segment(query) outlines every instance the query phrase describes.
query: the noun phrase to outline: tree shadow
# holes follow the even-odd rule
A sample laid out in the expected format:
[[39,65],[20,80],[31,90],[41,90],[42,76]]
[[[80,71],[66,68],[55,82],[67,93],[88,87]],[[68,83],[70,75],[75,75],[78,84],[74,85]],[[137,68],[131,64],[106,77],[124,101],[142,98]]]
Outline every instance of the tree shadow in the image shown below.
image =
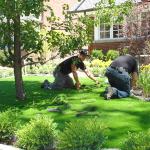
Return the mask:
[[94,85],[88,85],[80,89],[79,91],[75,89],[54,90],[49,90],[41,89],[40,86],[41,85],[40,81],[24,81],[24,85],[25,91],[27,96],[25,100],[21,101],[17,100],[15,96],[15,85],[14,81],[0,81],[0,107],[1,111],[2,111],[10,107],[20,108],[27,108],[32,107],[36,108],[40,110],[49,106],[51,102],[54,98],[58,96],[65,95],[64,97],[67,99],[73,99],[74,95],[79,95],[78,97],[79,99],[79,96],[84,94],[84,95],[88,94],[93,91],[94,93],[93,89],[98,88]]

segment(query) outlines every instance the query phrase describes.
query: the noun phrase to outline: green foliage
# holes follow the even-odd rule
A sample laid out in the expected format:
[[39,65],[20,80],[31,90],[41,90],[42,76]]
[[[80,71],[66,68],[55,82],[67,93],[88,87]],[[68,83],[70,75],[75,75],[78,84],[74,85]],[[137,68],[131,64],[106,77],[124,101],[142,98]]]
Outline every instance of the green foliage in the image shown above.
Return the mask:
[[106,71],[106,67],[92,67],[91,70],[92,74],[96,77],[104,77]]
[[0,50],[0,66],[8,66],[9,64],[6,56],[5,55],[3,50]]
[[99,122],[95,120],[97,119],[89,119],[85,121],[80,120],[71,122],[66,124],[66,126],[64,130],[60,134],[58,144],[58,149],[63,150],[99,150],[102,145],[104,142],[106,138],[104,135],[104,126]]
[[93,50],[92,52],[92,56],[93,58],[103,60],[104,56],[103,52],[101,51],[103,50]]
[[[63,57],[66,55],[76,50],[80,50],[83,46],[87,45],[92,42],[92,38],[94,26],[94,22],[92,18],[90,16],[86,16],[84,15],[79,17],[74,14],[70,13],[67,12],[69,8],[66,4],[63,8],[63,14],[65,18],[63,22],[60,22],[60,19],[56,17],[54,13],[52,15],[48,20],[51,25],[51,30],[47,34],[47,41],[49,45],[49,49],[57,48],[62,58]],[[74,21],[74,19],[75,18],[78,20]],[[60,31],[63,29],[65,31]]]
[[149,150],[150,148],[150,129],[148,132],[144,132],[136,133],[135,134],[131,133],[128,134],[128,138],[125,142],[123,146],[122,150]]
[[71,53],[72,52],[76,49],[80,49],[83,45],[82,40],[79,38],[83,38],[78,36],[80,35],[76,35],[76,38],[75,36],[72,32],[72,34],[68,34],[68,35],[63,33],[63,32],[54,31],[50,31],[48,34],[47,39],[50,49],[54,48],[55,47],[57,48],[61,56],[62,57],[63,57],[67,54]]
[[103,0],[99,1],[99,2],[96,7],[97,13],[96,11],[97,20],[96,18],[96,23],[111,23],[109,24],[114,23],[118,23],[123,22],[125,16],[127,16],[130,12],[132,10],[133,4],[134,1],[132,0],[128,0],[123,3],[122,3],[118,5],[114,4],[116,3],[116,0]]
[[119,51],[113,50],[109,50],[106,55],[106,60],[113,60],[119,56]]
[[[0,47],[3,51],[5,49],[6,51],[6,45],[9,49],[9,51],[7,57],[13,59],[14,54],[13,53],[14,46],[14,42],[12,37],[14,36],[14,21],[12,21],[18,14],[21,18],[22,15],[30,16],[29,15],[33,14],[34,17],[35,15],[35,19],[38,18],[38,17],[43,10],[44,12],[44,7],[43,0],[36,0],[31,2],[27,0],[18,0],[14,1],[14,0],[10,3],[6,2],[8,1],[1,0],[0,3],[0,20],[1,18],[0,24],[1,30],[0,35]],[[22,49],[27,51],[31,51],[32,49],[33,53],[35,53],[39,52],[41,50],[42,44],[41,38],[37,29],[39,28],[39,24],[35,23],[35,21],[23,20],[19,25],[20,34],[21,36],[21,45],[20,45]],[[8,19],[7,20],[6,22],[4,18]]]
[[101,72],[101,68],[99,67],[92,67],[91,70],[92,74],[96,77],[100,76],[102,73]]
[[91,72],[92,72],[94,76],[104,76],[106,69],[111,63],[113,61],[109,60],[107,61],[98,60],[100,59],[95,59],[91,61]]
[[141,66],[141,70],[138,80],[138,84],[141,89],[142,87],[143,92],[145,97],[149,97],[150,95],[150,65],[144,65],[146,66]]
[[33,21],[26,21],[22,23],[21,26],[21,35],[22,49],[28,53],[29,52],[33,51],[34,54],[39,53],[41,52],[42,54],[42,36],[40,34],[39,25],[37,22]]
[[91,66],[94,67],[105,67],[105,68],[109,66],[110,65],[112,61],[109,59],[108,61],[104,61],[97,59],[95,59],[91,61]]
[[51,118],[44,116],[39,116],[34,119],[33,119],[28,123],[21,128],[23,129],[18,130],[16,134],[18,139],[16,144],[20,147],[27,150],[41,150],[50,149],[54,148],[54,141],[57,133],[56,132],[56,125]]
[[17,128],[17,121],[16,123],[17,114],[14,110],[10,109],[6,110],[8,111],[2,112],[0,114],[0,143],[4,143],[11,144],[13,140],[15,133],[15,132]]

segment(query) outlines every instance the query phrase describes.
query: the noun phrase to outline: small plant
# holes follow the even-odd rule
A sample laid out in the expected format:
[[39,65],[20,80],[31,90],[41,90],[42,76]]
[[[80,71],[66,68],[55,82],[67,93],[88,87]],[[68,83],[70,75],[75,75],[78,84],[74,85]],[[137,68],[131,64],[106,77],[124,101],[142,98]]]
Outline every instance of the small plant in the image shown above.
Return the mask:
[[68,123],[67,124],[63,132],[61,132],[59,138],[58,142],[58,146],[57,146],[59,150],[99,150],[100,148],[104,142],[106,138],[104,134],[104,129],[105,129],[103,125],[95,119],[88,119],[90,120],[83,121],[81,120],[75,121]]
[[119,51],[113,50],[109,50],[106,55],[106,60],[113,60],[119,56]]
[[14,139],[15,132],[17,128],[17,123],[16,118],[17,114],[14,110],[10,109],[6,110],[8,111],[2,112],[0,114],[0,143],[1,143],[11,144],[13,141],[13,137]]
[[104,55],[102,51],[103,50],[93,50],[92,55],[93,58],[103,60],[104,56]]
[[17,140],[18,138],[16,145],[20,147],[21,148],[28,150],[43,150],[50,149],[50,150],[54,148],[54,143],[56,135],[56,125],[51,118],[42,116],[40,116],[35,119],[33,119],[28,123],[21,129],[17,131],[16,136],[17,134]]
[[150,148],[150,129],[148,132],[144,133],[145,132],[135,133],[137,134],[130,133],[128,134],[128,138],[123,145],[122,150],[149,150]]

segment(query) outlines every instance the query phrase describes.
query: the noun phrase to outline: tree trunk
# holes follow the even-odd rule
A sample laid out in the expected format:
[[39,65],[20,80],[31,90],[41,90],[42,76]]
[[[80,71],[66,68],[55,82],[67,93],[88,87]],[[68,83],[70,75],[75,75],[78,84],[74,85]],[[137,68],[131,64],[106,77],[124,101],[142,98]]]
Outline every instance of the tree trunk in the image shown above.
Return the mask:
[[25,98],[25,94],[23,84],[22,71],[22,67],[21,52],[21,46],[20,41],[21,43],[20,34],[20,17],[21,16],[17,15],[16,16],[13,21],[14,21],[14,70],[15,82],[16,94],[16,98],[20,100],[24,100]]

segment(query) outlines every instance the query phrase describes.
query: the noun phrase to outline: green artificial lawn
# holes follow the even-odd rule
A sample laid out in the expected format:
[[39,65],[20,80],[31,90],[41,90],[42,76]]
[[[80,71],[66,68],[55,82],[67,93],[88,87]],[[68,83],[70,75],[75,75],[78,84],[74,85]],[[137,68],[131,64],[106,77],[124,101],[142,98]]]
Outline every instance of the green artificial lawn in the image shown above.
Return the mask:
[[[33,117],[39,114],[45,114],[51,116],[58,123],[58,127],[61,131],[64,128],[65,122],[78,119],[82,119],[87,120],[87,118],[92,118],[96,116],[99,120],[105,124],[108,128],[107,135],[108,133],[108,139],[104,146],[111,148],[117,147],[121,147],[122,143],[127,136],[128,131],[134,132],[145,131],[150,127],[150,103],[138,100],[134,98],[116,99],[109,101],[107,101],[99,94],[103,92],[105,87],[107,86],[101,78],[101,85],[95,85],[90,79],[86,78],[82,78],[81,83],[87,85],[78,91],[74,89],[70,90],[55,91],[49,90],[40,89],[40,85],[43,80],[50,77],[39,77],[35,76],[33,77],[24,77],[24,81],[27,98],[25,101],[17,101],[15,98],[14,80],[10,78],[0,79],[0,110],[3,111],[9,108],[16,108],[19,112],[19,116],[18,120],[25,122],[29,121]],[[68,101],[69,105],[61,106],[63,105],[57,106],[51,105],[51,102],[55,99],[59,99],[63,100]],[[63,112],[48,112],[48,108],[56,108],[59,107]],[[50,78],[51,82],[54,78]]]

